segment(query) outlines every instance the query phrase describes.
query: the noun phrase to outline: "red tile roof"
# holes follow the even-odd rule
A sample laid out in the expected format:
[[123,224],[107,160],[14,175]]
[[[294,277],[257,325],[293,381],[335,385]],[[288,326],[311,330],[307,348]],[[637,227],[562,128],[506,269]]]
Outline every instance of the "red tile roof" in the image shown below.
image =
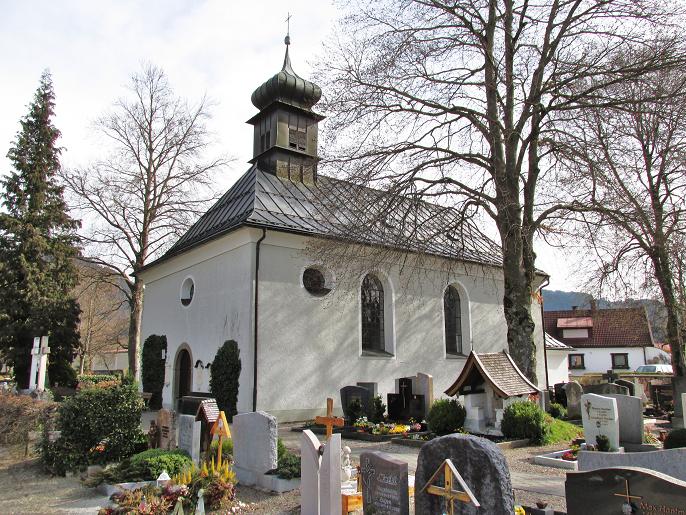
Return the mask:
[[[575,348],[596,347],[640,347],[653,346],[653,338],[646,312],[644,308],[618,308],[614,309],[544,311],[544,330],[556,339]],[[563,328],[559,326],[558,319],[569,319],[571,318],[592,318],[592,326],[588,330],[589,336],[585,338],[563,338]]]
[[472,350],[457,380],[444,392],[450,396],[458,395],[462,386],[471,381],[473,373],[479,374],[484,381],[490,384],[498,395],[505,398],[515,396],[540,393],[538,388],[525,377],[510,357],[505,351],[497,353],[475,353]]

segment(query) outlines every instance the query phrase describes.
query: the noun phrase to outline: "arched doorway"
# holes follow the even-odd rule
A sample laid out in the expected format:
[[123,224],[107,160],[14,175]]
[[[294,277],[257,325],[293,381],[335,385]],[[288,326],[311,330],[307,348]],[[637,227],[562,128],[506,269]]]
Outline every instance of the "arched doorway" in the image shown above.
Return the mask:
[[191,392],[192,386],[192,362],[190,354],[187,349],[181,349],[177,355],[175,365],[175,400],[177,400]]

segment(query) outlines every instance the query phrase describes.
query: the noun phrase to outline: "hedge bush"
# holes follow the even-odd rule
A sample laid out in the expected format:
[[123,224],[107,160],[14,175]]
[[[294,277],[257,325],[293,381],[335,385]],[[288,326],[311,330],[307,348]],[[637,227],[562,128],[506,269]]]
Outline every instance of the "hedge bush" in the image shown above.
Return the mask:
[[686,447],[686,428],[678,428],[670,431],[667,436],[664,442],[664,449],[669,449]]
[[563,419],[567,416],[567,411],[565,407],[561,404],[557,403],[551,403],[549,406],[548,413],[553,417],[559,419]]
[[165,335],[151,335],[145,340],[142,351],[142,379],[143,391],[152,394],[149,403],[149,407],[154,410],[162,408],[162,392],[164,384],[164,369],[165,363],[162,357],[162,351],[167,349],[167,340]]
[[228,340],[218,350],[212,363],[210,373],[210,389],[217,402],[219,409],[224,411],[229,421],[232,421],[233,416],[237,413],[237,402],[239,387],[239,378],[241,370],[240,350],[236,341]]
[[172,450],[154,449],[148,449],[122,461],[113,472],[111,478],[119,482],[142,481],[155,480],[165,470],[171,476],[181,473],[192,465],[192,461],[187,452],[179,449]]
[[437,399],[432,405],[426,419],[429,429],[436,434],[441,435],[452,433],[458,431],[463,427],[466,416],[466,409],[455,399]]
[[133,385],[118,385],[108,388],[86,388],[64,401],[58,409],[56,428],[62,435],[54,442],[49,442],[45,434],[41,445],[41,458],[50,472],[62,475],[67,471],[76,469],[91,464],[100,464],[122,460],[146,448],[148,440],[140,428],[140,420],[143,404],[137,388]]
[[528,401],[519,401],[511,404],[505,408],[501,425],[501,430],[506,438],[528,438],[532,443],[541,444],[545,442],[547,436],[550,431],[549,425],[546,420],[546,413],[537,405]]
[[386,407],[381,396],[378,395],[374,397],[369,410],[368,417],[370,421],[377,424],[383,422],[385,414]]
[[108,383],[115,382],[121,382],[120,376],[113,374],[81,374],[77,376],[77,381],[78,385],[82,388],[106,382]]

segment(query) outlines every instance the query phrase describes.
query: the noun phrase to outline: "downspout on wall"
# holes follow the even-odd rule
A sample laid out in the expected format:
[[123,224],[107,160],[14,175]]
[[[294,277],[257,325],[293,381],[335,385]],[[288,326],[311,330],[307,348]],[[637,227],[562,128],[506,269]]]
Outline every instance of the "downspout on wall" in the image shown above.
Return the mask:
[[254,323],[253,330],[254,343],[253,356],[253,405],[252,410],[257,412],[257,374],[258,368],[257,364],[258,348],[258,311],[259,289],[260,250],[262,241],[266,238],[266,229],[262,227],[262,236],[256,243],[255,268],[254,310],[253,323]]
[[545,282],[540,286],[539,291],[541,298],[540,310],[541,318],[541,322],[543,333],[543,344],[545,367],[545,381],[546,389],[550,388],[549,387],[549,382],[548,363],[547,359],[546,338],[546,334],[544,322],[544,309],[543,292],[543,288],[549,285],[550,281],[549,277],[547,277]]

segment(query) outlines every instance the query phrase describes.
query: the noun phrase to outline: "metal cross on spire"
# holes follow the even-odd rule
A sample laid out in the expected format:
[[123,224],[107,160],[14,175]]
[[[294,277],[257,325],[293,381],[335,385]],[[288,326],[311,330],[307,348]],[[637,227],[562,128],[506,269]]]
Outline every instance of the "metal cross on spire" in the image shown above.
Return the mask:
[[289,12],[285,21],[287,22],[287,35],[285,39],[285,44],[288,45],[290,44],[290,20],[292,16]]

